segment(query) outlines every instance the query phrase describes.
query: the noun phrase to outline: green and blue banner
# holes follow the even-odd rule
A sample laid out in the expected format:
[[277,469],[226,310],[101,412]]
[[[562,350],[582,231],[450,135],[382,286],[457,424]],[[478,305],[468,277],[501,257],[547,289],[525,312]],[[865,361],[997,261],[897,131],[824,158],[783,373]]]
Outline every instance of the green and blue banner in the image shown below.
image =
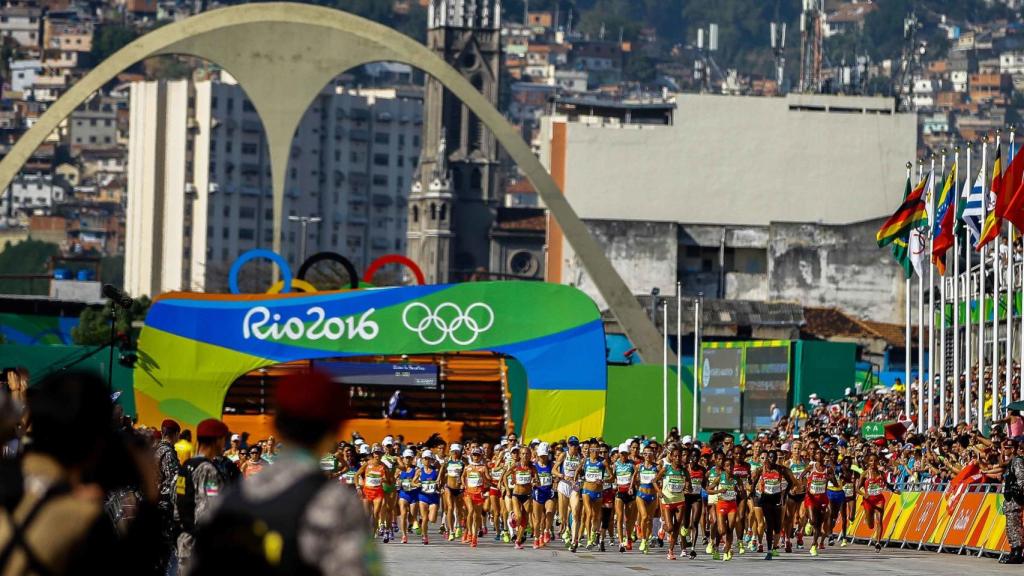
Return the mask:
[[139,356],[135,376],[136,403],[141,422],[154,426],[167,416],[191,425],[207,417],[220,417],[227,390],[238,377],[258,368],[291,361],[358,356],[441,353],[467,351],[491,351],[515,358],[526,371],[527,383],[524,435],[532,437],[597,436],[602,432],[607,381],[604,331],[599,311],[590,298],[575,288],[556,284],[525,282],[481,282],[298,294],[219,295],[175,292],[159,296],[150,308],[139,341]]

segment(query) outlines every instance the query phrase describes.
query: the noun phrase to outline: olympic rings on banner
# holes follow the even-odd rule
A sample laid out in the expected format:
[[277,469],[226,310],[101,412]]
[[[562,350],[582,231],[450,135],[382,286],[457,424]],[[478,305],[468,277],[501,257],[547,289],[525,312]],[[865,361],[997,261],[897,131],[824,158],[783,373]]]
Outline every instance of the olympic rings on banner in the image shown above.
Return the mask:
[[358,289],[359,285],[359,276],[355,269],[354,265],[345,257],[337,253],[324,251],[316,253],[305,260],[299,269],[297,278],[304,279],[306,274],[314,264],[326,260],[337,262],[346,270],[350,279],[350,289]]
[[[490,329],[494,322],[494,313],[490,306],[481,302],[470,304],[464,312],[457,304],[450,302],[440,303],[433,311],[426,303],[414,302],[406,306],[402,314],[402,321],[406,328],[417,334],[423,343],[430,346],[438,345],[448,339],[457,345],[466,346],[475,342],[480,335]],[[419,318],[411,323],[409,317],[411,311],[419,311]],[[475,315],[473,310],[480,310]]]
[[[297,277],[293,278],[290,268],[284,258],[271,250],[263,249],[253,249],[241,254],[232,265],[229,275],[229,289],[232,294],[239,294],[238,277],[242,266],[249,261],[258,258],[265,258],[278,265],[282,279],[270,287],[266,294],[290,293],[293,286],[307,293],[319,292],[314,285],[305,280],[306,273],[318,262],[328,260],[339,263],[349,275],[351,289],[359,289],[360,279],[351,261],[339,254],[332,252],[319,252],[306,259],[300,267]],[[367,268],[364,275],[368,284],[380,268],[385,265],[395,263],[404,265],[413,273],[419,285],[425,284],[425,278],[422,271],[414,261],[400,254],[388,254],[375,259]]]
[[278,265],[283,283],[283,287],[280,292],[287,293],[291,291],[292,277],[292,272],[285,258],[270,250],[262,249],[251,249],[238,257],[232,265],[229,274],[229,289],[232,294],[239,294],[240,290],[238,284],[238,275],[243,265],[253,259],[262,258],[270,260]]

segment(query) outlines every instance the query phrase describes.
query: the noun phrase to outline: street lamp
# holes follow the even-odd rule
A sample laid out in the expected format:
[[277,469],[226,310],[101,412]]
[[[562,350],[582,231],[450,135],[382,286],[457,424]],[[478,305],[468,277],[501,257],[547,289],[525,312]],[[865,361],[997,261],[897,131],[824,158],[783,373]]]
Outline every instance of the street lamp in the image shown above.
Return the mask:
[[293,215],[288,217],[289,221],[294,222],[299,222],[301,226],[300,253],[300,261],[305,261],[306,257],[307,228],[309,224],[318,224],[323,218],[315,216],[295,216]]

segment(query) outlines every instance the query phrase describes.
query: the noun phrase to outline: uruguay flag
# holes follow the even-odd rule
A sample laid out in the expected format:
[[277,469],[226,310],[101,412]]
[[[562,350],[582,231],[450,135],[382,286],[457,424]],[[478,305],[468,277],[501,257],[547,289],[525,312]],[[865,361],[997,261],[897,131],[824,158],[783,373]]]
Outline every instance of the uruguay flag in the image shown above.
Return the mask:
[[968,239],[972,245],[976,245],[981,236],[983,216],[983,199],[984,171],[980,171],[973,186],[969,186],[969,180],[965,184],[963,194],[963,198],[965,205],[962,215],[963,222],[969,230],[970,236],[974,239]]

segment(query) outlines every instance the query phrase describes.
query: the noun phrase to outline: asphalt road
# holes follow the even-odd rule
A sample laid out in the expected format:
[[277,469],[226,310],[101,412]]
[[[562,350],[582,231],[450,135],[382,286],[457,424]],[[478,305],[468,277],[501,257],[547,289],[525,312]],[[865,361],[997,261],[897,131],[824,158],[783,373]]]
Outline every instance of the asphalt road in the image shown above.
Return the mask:
[[559,576],[582,575],[589,576],[672,573],[676,572],[762,576],[771,573],[787,576],[877,576],[888,574],[915,576],[981,574],[992,575],[1007,574],[1024,575],[1024,566],[1000,566],[994,558],[978,558],[942,553],[884,549],[879,553],[862,545],[854,544],[846,548],[829,548],[814,559],[804,550],[782,555],[769,562],[757,554],[735,555],[730,562],[714,561],[702,551],[697,559],[668,561],[658,548],[653,548],[648,556],[637,552],[579,552],[573,555],[555,541],[542,550],[515,550],[511,545],[496,543],[490,538],[481,538],[478,549],[455,543],[449,543],[436,536],[428,546],[421,545],[419,537],[411,537],[409,544],[392,543],[379,545],[387,573],[392,576],[401,575],[434,574],[442,576],[486,576],[498,574],[514,574],[520,576]]

